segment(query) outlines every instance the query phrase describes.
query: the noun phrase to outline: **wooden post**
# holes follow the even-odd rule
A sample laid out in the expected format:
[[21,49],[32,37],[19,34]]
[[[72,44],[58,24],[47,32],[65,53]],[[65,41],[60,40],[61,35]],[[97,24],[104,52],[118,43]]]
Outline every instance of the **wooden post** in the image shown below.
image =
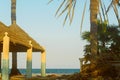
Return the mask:
[[27,69],[26,73],[27,71],[27,76],[25,77],[30,78],[32,77],[32,44],[30,40],[29,42],[30,47],[27,51]]
[[3,39],[3,49],[2,62],[2,80],[9,80],[9,41],[10,41],[8,36],[6,35],[9,33],[5,32],[5,37]]
[[41,54],[41,76],[44,77],[46,76],[46,51],[43,51]]

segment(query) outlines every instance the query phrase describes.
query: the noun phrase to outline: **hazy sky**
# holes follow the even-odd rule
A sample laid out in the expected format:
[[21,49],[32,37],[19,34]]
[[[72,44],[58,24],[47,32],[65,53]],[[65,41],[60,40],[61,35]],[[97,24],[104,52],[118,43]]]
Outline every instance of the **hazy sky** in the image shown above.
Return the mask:
[[[58,6],[58,2],[61,2],[59,1],[55,1],[48,5],[47,6],[47,2],[50,0],[17,0],[17,24],[24,30],[41,45],[45,47],[47,52],[47,65],[46,63],[47,68],[79,68],[79,58],[83,56],[83,46],[87,43],[81,39],[80,36],[80,26],[81,16],[83,8],[83,3],[85,2],[80,3],[76,3],[80,5],[77,6],[75,15],[74,20],[71,26],[68,25],[70,24],[66,24],[63,28],[63,17],[58,18],[56,17],[55,16],[55,12]],[[0,22],[1,20],[4,24],[9,25],[11,24],[11,0],[0,0]],[[26,54],[24,53],[18,53],[18,67],[21,68],[25,68],[26,66]],[[39,53],[33,53],[33,68],[40,68],[41,62],[41,54]],[[82,31],[89,30],[90,27],[89,22],[89,3],[88,1],[87,6],[88,4],[85,16],[86,14],[85,18]],[[11,66],[11,53],[10,55],[10,68]],[[113,22],[117,22],[114,18]],[[111,14],[113,14],[112,12]]]

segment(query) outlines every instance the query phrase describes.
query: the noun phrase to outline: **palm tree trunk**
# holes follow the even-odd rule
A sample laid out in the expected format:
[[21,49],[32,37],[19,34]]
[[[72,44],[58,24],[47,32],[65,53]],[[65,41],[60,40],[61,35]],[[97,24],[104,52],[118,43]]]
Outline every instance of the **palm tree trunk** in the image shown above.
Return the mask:
[[12,76],[15,75],[20,75],[21,74],[19,70],[17,68],[17,52],[12,52],[12,67],[10,75]]
[[12,24],[16,24],[16,0],[11,0],[11,22]]
[[91,25],[90,29],[91,35],[90,34],[91,42],[91,54],[96,55],[98,51],[98,46],[97,48],[98,43],[97,38],[97,16],[98,12],[99,0],[90,0],[90,25],[91,23],[90,27]]

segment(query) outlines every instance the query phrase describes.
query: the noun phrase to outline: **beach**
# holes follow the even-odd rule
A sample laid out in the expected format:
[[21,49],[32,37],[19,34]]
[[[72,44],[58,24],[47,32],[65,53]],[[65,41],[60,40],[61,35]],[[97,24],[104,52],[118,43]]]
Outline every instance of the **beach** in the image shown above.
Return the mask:
[[46,77],[40,77],[42,76],[38,74],[34,74],[33,73],[32,78],[27,79],[25,75],[20,75],[12,76],[11,75],[10,80],[66,80],[68,79],[64,79],[66,78],[71,75],[63,74],[47,74]]
[[[41,73],[39,72],[42,70],[38,69],[32,69],[32,77],[29,79],[26,78],[26,69],[19,69],[19,70],[21,73],[21,75],[10,76],[10,80],[69,80],[67,78],[72,75],[79,72],[81,70],[77,69],[46,69],[46,77],[41,77]],[[2,80],[1,77],[0,75],[0,80]]]

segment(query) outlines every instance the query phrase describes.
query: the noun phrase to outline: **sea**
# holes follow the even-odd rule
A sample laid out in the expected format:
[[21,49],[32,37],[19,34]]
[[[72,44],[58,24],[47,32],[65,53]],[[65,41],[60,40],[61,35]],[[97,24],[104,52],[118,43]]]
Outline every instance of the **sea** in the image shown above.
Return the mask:
[[[80,72],[80,69],[46,69],[46,73],[49,74],[72,74]],[[40,74],[41,70],[39,69],[32,69],[32,74]],[[22,74],[26,74],[26,69],[19,69],[19,70]]]

